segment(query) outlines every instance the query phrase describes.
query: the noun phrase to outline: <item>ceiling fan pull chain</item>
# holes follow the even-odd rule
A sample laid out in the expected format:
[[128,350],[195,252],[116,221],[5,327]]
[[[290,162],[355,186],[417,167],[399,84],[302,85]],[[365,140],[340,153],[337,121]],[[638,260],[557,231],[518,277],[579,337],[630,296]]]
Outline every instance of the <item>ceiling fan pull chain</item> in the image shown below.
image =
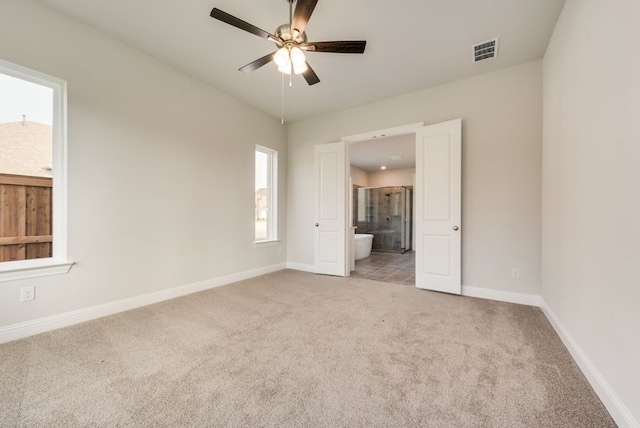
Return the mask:
[[281,125],[284,125],[284,73],[281,73],[282,78],[281,79]]

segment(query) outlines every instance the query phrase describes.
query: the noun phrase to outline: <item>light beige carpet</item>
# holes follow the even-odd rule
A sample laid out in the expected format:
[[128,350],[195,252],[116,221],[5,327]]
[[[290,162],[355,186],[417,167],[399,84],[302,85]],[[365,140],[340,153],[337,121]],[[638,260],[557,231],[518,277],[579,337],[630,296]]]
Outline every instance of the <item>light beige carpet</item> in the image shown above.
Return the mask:
[[0,426],[83,427],[209,426],[294,427],[605,427],[616,426],[539,309],[531,307],[435,293],[404,286],[353,278],[334,278],[287,270],[29,338],[0,346]]

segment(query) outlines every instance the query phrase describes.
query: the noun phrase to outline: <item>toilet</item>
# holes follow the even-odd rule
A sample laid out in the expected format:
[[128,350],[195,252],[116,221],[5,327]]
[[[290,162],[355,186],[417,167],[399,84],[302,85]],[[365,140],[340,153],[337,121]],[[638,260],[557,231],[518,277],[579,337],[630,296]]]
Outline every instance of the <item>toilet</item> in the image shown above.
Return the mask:
[[370,234],[354,234],[355,254],[355,260],[360,260],[369,257],[371,253],[372,246],[374,235]]

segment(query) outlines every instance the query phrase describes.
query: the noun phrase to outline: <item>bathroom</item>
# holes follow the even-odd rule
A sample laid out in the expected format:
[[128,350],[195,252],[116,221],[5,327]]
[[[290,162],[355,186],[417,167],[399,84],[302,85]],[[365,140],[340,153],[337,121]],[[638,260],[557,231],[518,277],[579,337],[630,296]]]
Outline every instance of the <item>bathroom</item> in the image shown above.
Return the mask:
[[[412,186],[362,187],[353,184],[353,216],[352,223],[356,228],[356,235],[372,235],[372,251],[395,253],[402,254],[412,249],[412,205],[413,195]],[[358,237],[359,240],[365,237]]]
[[354,143],[350,147],[352,198],[352,227],[354,231],[354,260],[351,276],[361,277],[408,285],[415,285],[414,224],[413,216],[414,206],[413,186],[415,178],[415,134],[409,134]]

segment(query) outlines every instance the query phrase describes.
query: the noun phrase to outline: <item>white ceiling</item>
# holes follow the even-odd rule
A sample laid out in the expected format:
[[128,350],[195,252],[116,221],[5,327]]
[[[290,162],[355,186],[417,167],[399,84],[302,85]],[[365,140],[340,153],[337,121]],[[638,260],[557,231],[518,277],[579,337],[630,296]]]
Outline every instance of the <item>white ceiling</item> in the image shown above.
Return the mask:
[[[285,87],[285,120],[293,121],[344,109],[542,58],[565,0],[406,0],[401,2],[373,0],[319,0],[306,29],[310,41],[367,40],[366,52],[361,55],[325,53],[309,53],[307,58],[320,79],[320,83],[309,87],[301,76],[294,76],[292,88]],[[236,69],[275,50],[273,43],[211,18],[209,14],[213,6],[271,33],[282,23],[288,22],[288,0],[39,0],[84,22],[277,118],[281,116],[281,76],[272,63],[247,75]],[[472,63],[472,45],[499,36],[499,58],[476,64]]]
[[[415,134],[409,134],[385,137],[379,137],[375,139],[352,143],[350,146],[350,164],[368,172],[377,172],[381,171],[381,166],[385,166],[387,170],[391,170],[409,168],[415,167]],[[391,159],[398,156],[402,159]]]

